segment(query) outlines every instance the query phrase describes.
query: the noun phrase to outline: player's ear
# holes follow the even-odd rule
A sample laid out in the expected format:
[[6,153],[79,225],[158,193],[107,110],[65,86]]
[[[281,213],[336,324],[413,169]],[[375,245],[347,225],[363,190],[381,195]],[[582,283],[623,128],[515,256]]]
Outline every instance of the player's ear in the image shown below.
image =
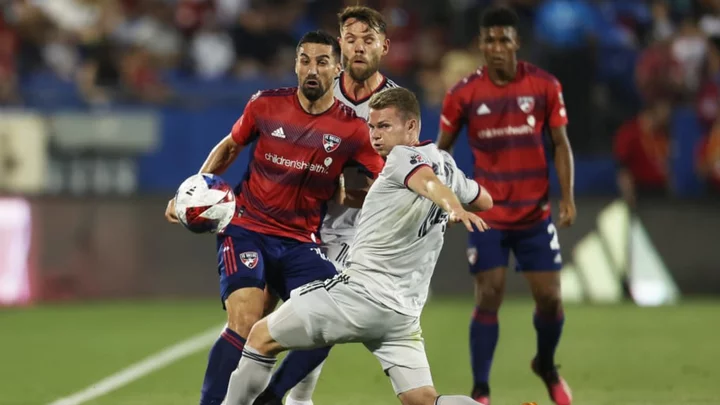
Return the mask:
[[341,61],[342,57],[338,55],[339,56],[335,58],[334,68],[335,72],[334,71],[334,76],[338,76],[340,73],[342,69],[342,65]]
[[406,128],[408,132],[413,133],[417,132],[419,135],[419,123],[417,119],[415,118],[409,118],[406,122]]
[[296,75],[300,74],[298,72],[298,60],[296,56],[295,60],[294,71]]
[[516,51],[520,48],[521,44],[521,41],[516,29],[513,29],[512,32],[513,32],[514,48]]
[[387,38],[385,38],[383,42],[383,46],[382,55],[384,56],[388,54],[390,45],[390,40]]

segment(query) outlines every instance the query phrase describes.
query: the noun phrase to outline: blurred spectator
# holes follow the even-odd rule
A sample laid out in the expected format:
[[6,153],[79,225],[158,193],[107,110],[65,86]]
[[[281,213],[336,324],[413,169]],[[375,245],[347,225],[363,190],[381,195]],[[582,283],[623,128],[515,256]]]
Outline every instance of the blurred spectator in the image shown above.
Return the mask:
[[441,27],[433,27],[426,29],[419,33],[415,43],[415,54],[412,59],[416,66],[417,73],[414,81],[418,83],[423,100],[426,107],[437,107],[441,106],[446,89],[442,80],[437,79],[442,73],[441,61],[445,52],[445,47],[443,43],[443,31]]
[[258,6],[251,8],[241,15],[239,22],[230,32],[238,61],[236,72],[242,77],[253,77],[263,72],[267,73],[271,76],[278,76],[283,72],[287,72],[290,64],[280,62],[278,58],[290,53],[293,58],[296,41],[291,32],[293,21],[287,19],[293,17],[292,10],[281,13],[270,4],[264,2]]
[[710,187],[716,192],[720,192],[720,124],[717,124],[701,142],[698,148],[697,165],[698,172],[701,178],[705,180]]
[[671,109],[671,105],[668,101],[658,100],[642,110],[638,116],[623,124],[617,132],[614,141],[614,151],[616,160],[620,166],[618,172],[618,185],[622,195],[630,204],[634,204],[638,193],[656,193],[666,191],[668,183],[669,138],[668,127]]
[[606,34],[597,32],[598,12],[587,1],[550,0],[541,4],[537,11],[535,25],[535,36],[540,45],[536,48],[542,53],[539,65],[555,76],[561,82],[569,116],[568,133],[573,139],[573,149],[577,152],[597,150],[593,145],[595,127],[593,124],[596,114],[592,101],[593,92],[596,85],[597,57],[597,49],[595,45],[597,37]]
[[[388,25],[387,34],[391,41],[391,45],[390,52],[383,58],[383,72],[397,80],[412,73],[412,69],[414,66],[416,53],[424,53],[422,46],[418,47],[415,45],[419,35],[424,31],[420,27],[421,23],[419,19],[419,15],[415,9],[411,7],[412,3],[401,0],[385,0],[383,5],[380,9],[386,20]],[[433,39],[425,36],[424,40],[429,40],[432,44]]]
[[107,104],[119,96],[122,89],[121,85],[119,51],[115,45],[109,42],[103,42],[93,47],[89,48],[86,60],[83,63],[78,73],[78,85],[82,95],[89,104]]
[[675,31],[675,26],[671,19],[669,6],[667,0],[653,0],[651,8],[653,24],[652,22],[652,31],[651,40],[664,41],[669,40]]
[[5,21],[4,13],[0,9],[0,105],[17,102],[19,98],[17,91],[17,63],[16,59],[17,47],[17,37],[13,29]]
[[706,40],[693,19],[687,16],[682,23],[671,46],[673,58],[680,64],[684,77],[684,91],[690,95],[694,94],[698,87],[701,75],[702,65],[706,52]]
[[699,25],[704,34],[708,36],[716,36],[720,35],[720,1],[716,0],[700,0],[699,2],[703,12],[703,15],[699,21]]
[[80,65],[80,55],[76,45],[73,41],[73,36],[68,32],[60,30],[55,27],[51,27],[47,36],[50,38],[41,49],[44,63],[58,76],[64,80],[69,81],[73,80],[75,75]]
[[182,40],[180,35],[173,25],[173,10],[169,5],[161,0],[143,0],[143,2],[135,1],[130,8],[125,2],[125,16],[122,21],[111,34],[112,39],[123,45],[134,46],[141,46],[147,49],[150,53],[155,63],[162,67],[173,67],[178,63],[181,52]]
[[131,100],[145,103],[158,104],[165,103],[169,101],[172,95],[171,90],[160,80],[160,73],[157,68],[153,64],[150,53],[145,47],[132,47],[124,57],[121,63],[121,81],[124,91],[124,95]]
[[682,66],[675,58],[671,51],[672,40],[667,39],[656,42],[641,52],[636,65],[635,75],[637,88],[646,103],[652,103],[661,99],[671,99],[675,100],[680,98],[684,91],[684,73],[682,70]]
[[716,36],[708,39],[708,50],[705,62],[705,72],[703,76],[703,83],[698,91],[697,104],[697,113],[705,131],[709,131],[715,122],[720,111],[720,36]]
[[152,64],[149,52],[143,47],[130,47],[123,50],[109,41],[105,41],[91,48],[88,59],[84,63],[79,73],[78,84],[81,92],[88,103],[97,105],[106,104],[116,101],[136,101],[152,103],[160,103],[168,100],[170,95],[169,91],[160,81],[159,74]]
[[235,53],[232,39],[227,33],[215,24],[207,24],[197,32],[191,41],[190,48],[190,55],[192,62],[193,69],[196,75],[203,79],[213,79],[224,76],[233,67],[235,60]]
[[209,0],[179,0],[175,10],[175,22],[176,26],[185,37],[189,39],[198,30],[206,23],[214,18],[215,12],[213,2]]
[[33,2],[53,23],[63,31],[67,31],[79,38],[81,43],[86,44],[100,41],[120,23],[123,15],[120,5],[117,0],[38,0]]

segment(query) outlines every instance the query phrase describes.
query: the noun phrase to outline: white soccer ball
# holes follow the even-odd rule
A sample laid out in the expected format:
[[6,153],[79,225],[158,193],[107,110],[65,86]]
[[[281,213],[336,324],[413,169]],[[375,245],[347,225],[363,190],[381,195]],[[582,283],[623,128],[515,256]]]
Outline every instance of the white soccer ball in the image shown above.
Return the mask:
[[188,178],[179,186],[175,198],[175,211],[178,218],[185,228],[195,233],[216,233],[226,229],[235,214],[236,208],[235,195],[232,187],[221,178],[215,175],[202,173],[194,175]]

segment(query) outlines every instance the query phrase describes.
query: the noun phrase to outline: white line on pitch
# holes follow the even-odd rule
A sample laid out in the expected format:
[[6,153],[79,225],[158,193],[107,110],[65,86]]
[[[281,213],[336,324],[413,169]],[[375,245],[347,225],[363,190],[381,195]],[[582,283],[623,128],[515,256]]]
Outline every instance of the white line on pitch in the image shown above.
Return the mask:
[[211,345],[221,333],[223,326],[218,326],[169,347],[93,384],[82,390],[65,397],[59,398],[48,405],[78,405],[107,394],[183,358],[191,355]]

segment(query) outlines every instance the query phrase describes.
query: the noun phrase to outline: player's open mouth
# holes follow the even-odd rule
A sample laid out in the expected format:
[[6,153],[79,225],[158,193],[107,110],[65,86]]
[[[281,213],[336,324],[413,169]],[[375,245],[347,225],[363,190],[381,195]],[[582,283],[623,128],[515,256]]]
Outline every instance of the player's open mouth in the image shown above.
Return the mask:
[[311,88],[315,88],[319,86],[319,82],[318,81],[313,79],[310,79],[305,81],[305,86]]

